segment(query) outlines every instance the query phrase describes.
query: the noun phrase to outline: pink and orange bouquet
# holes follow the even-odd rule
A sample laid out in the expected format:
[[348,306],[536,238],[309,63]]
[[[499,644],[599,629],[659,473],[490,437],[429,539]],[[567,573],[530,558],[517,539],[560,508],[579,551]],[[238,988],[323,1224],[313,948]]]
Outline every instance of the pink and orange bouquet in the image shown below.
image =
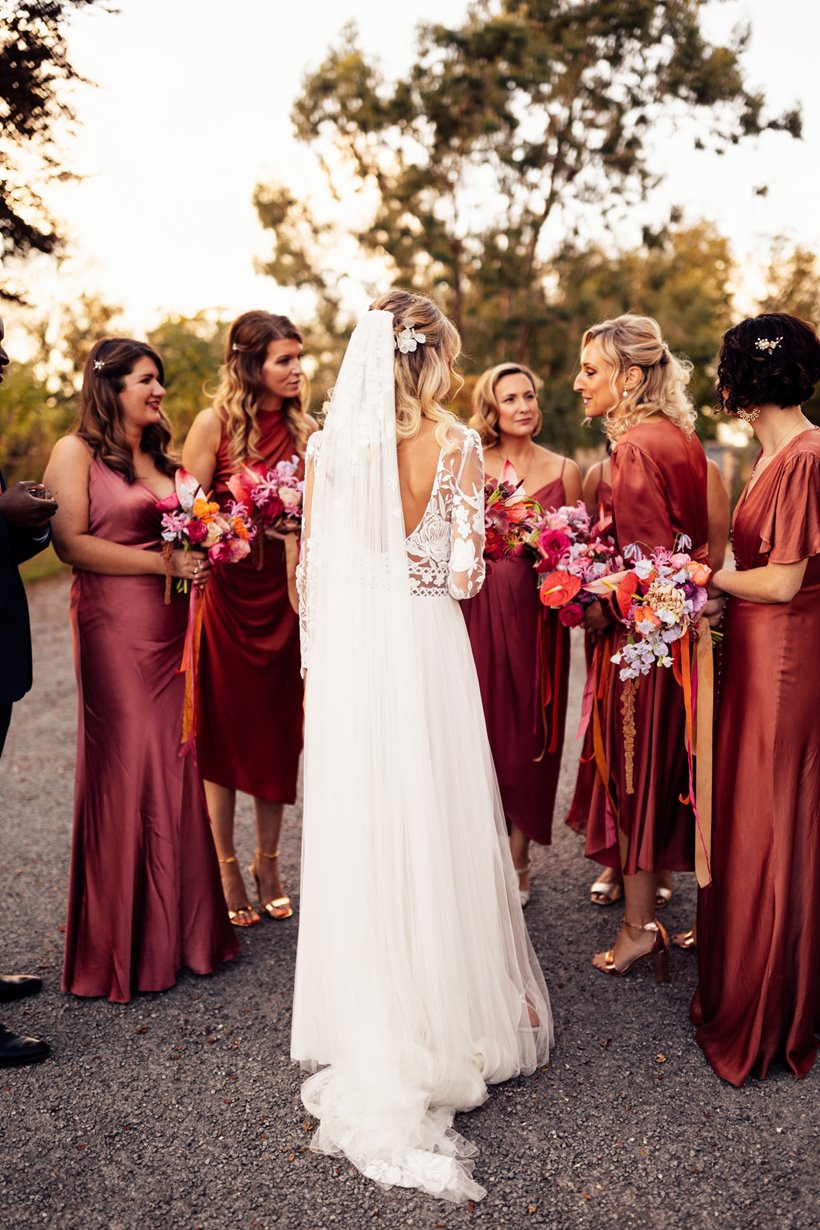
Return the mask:
[[500,477],[488,479],[484,486],[485,559],[491,562],[521,555],[526,547],[541,509],[537,502],[526,495],[510,461],[505,461]]
[[[176,549],[203,551],[212,563],[233,563],[247,556],[256,531],[243,504],[231,501],[224,509],[216,502],[208,499],[195,477],[180,466],[175,475],[175,492],[156,504],[161,513],[163,553],[169,566],[171,552]],[[170,601],[170,568],[166,572],[166,604]],[[187,593],[188,582],[178,578],[176,589]]]
[[251,509],[254,517],[264,530],[281,534],[298,532],[301,528],[305,482],[298,477],[299,458],[294,455],[290,461],[280,460],[271,470],[260,461],[247,465],[229,480],[228,486],[233,496],[244,506]]
[[622,567],[622,562],[610,540],[602,536],[591,526],[590,517],[583,503],[579,501],[576,505],[553,508],[546,511],[535,526],[529,544],[538,556],[535,566],[538,577],[539,596],[544,606],[558,610],[559,621],[566,626],[574,627],[582,624],[584,608],[596,600],[596,595],[587,588],[589,584]]
[[[683,550],[655,549],[646,557],[635,543],[624,552],[635,563],[628,570],[608,576],[593,587],[596,593],[614,592],[617,606],[627,630],[626,642],[611,660],[619,667],[619,677],[624,681],[648,674],[656,667],[671,668],[674,662],[674,645],[685,637],[697,634],[700,614],[707,601],[707,586],[712,572],[706,564],[692,558]],[[691,546],[688,539],[682,538],[676,546]]]

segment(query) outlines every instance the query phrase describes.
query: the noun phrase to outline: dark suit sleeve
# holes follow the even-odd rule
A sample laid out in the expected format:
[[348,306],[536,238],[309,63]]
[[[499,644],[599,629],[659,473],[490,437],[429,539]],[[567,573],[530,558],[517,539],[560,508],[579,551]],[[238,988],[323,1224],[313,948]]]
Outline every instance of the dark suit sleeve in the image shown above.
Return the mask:
[[[35,530],[27,530],[8,525],[0,512],[0,562],[4,565],[18,565],[39,553],[47,546],[51,539],[51,530],[48,524]],[[0,491],[5,491],[6,484],[0,471]]]

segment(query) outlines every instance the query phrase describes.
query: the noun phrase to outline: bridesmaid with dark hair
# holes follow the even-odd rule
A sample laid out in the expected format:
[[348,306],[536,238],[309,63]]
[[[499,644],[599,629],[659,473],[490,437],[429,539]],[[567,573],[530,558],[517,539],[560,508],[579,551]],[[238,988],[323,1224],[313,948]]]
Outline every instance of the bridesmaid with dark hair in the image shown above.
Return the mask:
[[[549,845],[563,746],[569,671],[569,629],[540,604],[532,557],[524,556],[494,562],[478,596],[460,604],[466,620],[478,673],[490,742],[499,783],[522,904],[529,901],[529,841]],[[470,426],[478,431],[483,445],[485,473],[498,479],[506,461],[511,463],[525,491],[545,508],[577,503],[582,493],[580,474],[575,462],[534,442],[543,425],[535,375],[522,364],[504,363],[484,372],[474,388]],[[550,679],[549,700],[541,704],[544,676]]]
[[[44,477],[60,505],[53,521],[53,537],[60,559],[74,567],[71,607],[79,701],[78,750],[63,989],[79,996],[106,996],[114,1002],[128,1002],[133,992],[160,991],[173,985],[182,966],[205,975],[239,949],[228,923],[195,755],[179,756],[185,679],[178,673],[187,623],[188,601],[179,593],[166,606],[159,501],[173,493],[177,463],[169,454],[171,431],[162,409],[164,375],[160,356],[144,343],[118,338],[101,341],[93,347],[84,370],[78,430],[56,442]],[[200,586],[207,580],[211,566],[202,552],[177,550],[170,559],[173,575]]]
[[[237,928],[258,924],[261,914],[250,902],[234,846],[234,815],[237,790],[253,796],[256,819],[256,849],[250,870],[262,911],[275,920],[290,918],[294,910],[280,878],[279,845],[284,805],[295,802],[298,763],[302,744],[302,705],[298,621],[289,599],[285,544],[280,537],[260,537],[257,547],[245,561],[215,568],[205,596],[197,728],[197,746],[230,919]],[[308,437],[317,425],[307,413],[308,386],[302,370],[303,339],[289,318],[251,310],[236,319],[230,329],[221,380],[212,405],[197,416],[183,448],[183,464],[218,501],[230,500],[229,481],[246,463],[261,462],[268,468],[295,455],[303,459]]]
[[772,313],[745,320],[724,334],[717,379],[717,408],[750,422],[762,449],[734,513],[732,537],[737,571],[718,569],[713,578],[714,606],[725,606],[722,676],[717,709],[713,817],[712,884],[700,892],[698,915],[699,982],[692,1005],[697,1040],[717,1074],[738,1087],[749,1076],[765,1079],[772,1063],[781,1058],[796,1077],[805,1076],[815,1060],[820,1022],[820,755],[817,727],[820,681],[820,432],[800,409],[820,379],[820,344],[814,326],[788,314]]

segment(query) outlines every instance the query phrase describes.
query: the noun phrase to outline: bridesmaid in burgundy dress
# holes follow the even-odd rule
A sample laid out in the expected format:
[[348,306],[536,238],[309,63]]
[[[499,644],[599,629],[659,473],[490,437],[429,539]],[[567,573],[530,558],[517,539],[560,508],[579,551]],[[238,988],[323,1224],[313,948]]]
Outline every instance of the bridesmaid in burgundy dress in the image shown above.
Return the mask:
[[[302,744],[302,704],[298,620],[289,600],[285,544],[281,538],[259,537],[249,558],[236,564],[215,567],[205,597],[197,726],[197,746],[230,919],[238,927],[259,923],[261,914],[251,905],[234,848],[234,818],[236,790],[253,796],[256,815],[256,849],[251,869],[262,910],[274,919],[288,918],[294,912],[279,875],[279,843],[284,805],[295,802],[298,762]],[[240,316],[231,326],[224,365],[213,405],[197,416],[183,448],[183,464],[219,502],[231,498],[227,483],[246,463],[262,461],[268,468],[295,455],[303,458],[307,438],[317,426],[304,410],[308,389],[302,373],[302,336],[288,318],[253,310]]]
[[718,370],[718,406],[751,422],[762,450],[733,516],[733,542],[737,571],[719,569],[712,580],[716,597],[728,596],[716,732],[711,885],[700,893],[698,915],[699,982],[692,1005],[697,1039],[716,1073],[738,1087],[750,1076],[764,1079],[773,1061],[783,1059],[794,1076],[804,1076],[814,1063],[820,1026],[820,758],[817,729],[820,657],[820,431],[800,411],[820,378],[820,342],[813,326],[790,315],[772,313],[745,320],[724,335]]
[[[513,863],[518,873],[522,905],[529,900],[529,842],[549,844],[563,745],[569,670],[569,630],[540,604],[532,557],[525,556],[494,562],[478,596],[461,604],[468,628],[480,684],[489,737],[510,835]],[[581,479],[576,463],[533,442],[543,426],[534,373],[524,366],[507,362],[484,372],[474,388],[472,426],[479,432],[484,448],[485,472],[498,479],[505,462],[509,460],[527,493],[546,508],[575,503],[581,498]],[[544,706],[538,698],[548,677],[551,697]]]
[[[135,991],[160,991],[173,985],[182,966],[204,975],[239,951],[227,918],[195,755],[179,756],[185,679],[178,672],[187,622],[188,599],[176,592],[165,606],[158,501],[173,492],[176,463],[169,457],[170,427],[161,409],[163,370],[159,356],[144,343],[111,338],[95,345],[85,366],[79,429],[56,443],[45,475],[60,504],[52,528],[59,557],[74,567],[71,606],[79,700],[78,752],[63,989],[80,996],[106,996],[114,1002],[127,1002]],[[197,551],[172,555],[172,574],[201,586],[210,574],[207,558]]]
[[[588,329],[582,341],[581,369],[575,383],[588,418],[602,418],[613,447],[611,460],[614,531],[619,551],[635,541],[647,549],[674,546],[677,535],[684,534],[691,540],[694,557],[708,559],[707,465],[704,450],[694,434],[695,412],[686,394],[688,370],[671,355],[653,318],[625,315]],[[635,695],[635,745],[634,792],[627,793],[621,706],[622,684],[613,668],[604,715],[604,737],[609,773],[608,791],[596,778],[589,816],[586,855],[607,866],[623,868],[625,904],[624,923],[612,949],[594,956],[594,964],[606,973],[624,974],[641,958],[652,953],[657,978],[665,979],[668,962],[668,937],[656,918],[658,870],[692,870],[694,850],[693,818],[690,807],[679,802],[688,795],[688,773],[684,739],[685,715],[682,691],[670,670],[657,669],[641,679]],[[602,604],[589,609],[596,613],[595,631],[605,629],[606,608]],[[616,650],[623,634],[618,630],[613,640]]]

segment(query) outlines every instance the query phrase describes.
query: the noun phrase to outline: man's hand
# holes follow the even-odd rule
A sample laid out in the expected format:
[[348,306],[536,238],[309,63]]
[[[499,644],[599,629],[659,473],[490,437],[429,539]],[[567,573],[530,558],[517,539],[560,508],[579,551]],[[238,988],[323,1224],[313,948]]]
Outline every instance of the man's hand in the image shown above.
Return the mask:
[[21,481],[8,488],[0,497],[0,516],[11,526],[22,529],[35,530],[43,528],[57,511],[58,505],[51,493],[42,484],[29,481]]
[[596,600],[588,605],[584,611],[584,627],[592,636],[594,641],[611,628],[613,622],[602,602]]

